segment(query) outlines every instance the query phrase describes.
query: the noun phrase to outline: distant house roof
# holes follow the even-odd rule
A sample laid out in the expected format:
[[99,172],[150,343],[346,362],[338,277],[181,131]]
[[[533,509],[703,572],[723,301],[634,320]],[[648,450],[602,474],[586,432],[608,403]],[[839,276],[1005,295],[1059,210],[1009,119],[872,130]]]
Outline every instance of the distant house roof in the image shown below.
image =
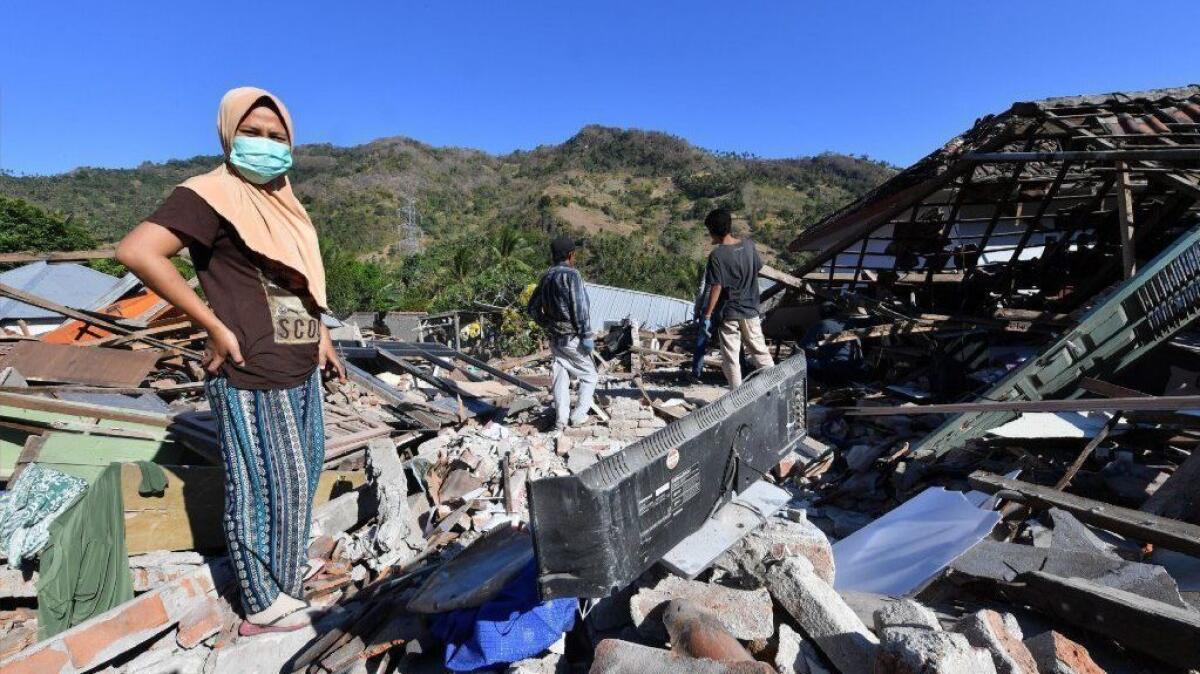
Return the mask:
[[[137,286],[139,282],[132,274],[117,278],[76,263],[50,263],[39,261],[16,268],[0,274],[0,283],[24,291],[55,303],[82,310],[95,310],[111,304]],[[0,299],[0,320],[29,320],[53,318],[65,318],[53,312],[29,305],[13,299]]]
[[627,318],[638,321],[639,326],[647,329],[658,330],[682,323],[692,318],[694,304],[690,301],[638,291],[590,283],[586,283],[590,306],[591,327],[595,331],[605,330],[605,325],[622,321]]

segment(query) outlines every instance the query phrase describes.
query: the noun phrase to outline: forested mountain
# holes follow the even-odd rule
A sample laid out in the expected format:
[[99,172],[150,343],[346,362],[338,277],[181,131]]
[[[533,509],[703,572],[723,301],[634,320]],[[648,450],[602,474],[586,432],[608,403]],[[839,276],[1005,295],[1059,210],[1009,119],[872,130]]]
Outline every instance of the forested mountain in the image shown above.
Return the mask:
[[[739,229],[761,243],[769,257],[780,253],[799,229],[888,178],[893,169],[870,159],[831,154],[808,158],[773,160],[707,151],[664,133],[588,126],[564,143],[499,156],[468,149],[434,147],[406,138],[387,138],[351,148],[319,144],[298,147],[292,177],[296,190],[318,227],[330,269],[331,296],[339,308],[444,308],[461,302],[511,302],[512,288],[544,266],[544,241],[555,232],[570,231],[588,240],[583,269],[595,281],[682,296],[690,294],[706,244],[700,222],[708,209],[721,204],[733,210]],[[99,241],[113,241],[151,212],[179,181],[215,166],[218,156],[203,156],[163,163],[146,163],[134,169],[80,169],[53,176],[0,176],[0,195],[22,199],[86,227]]]

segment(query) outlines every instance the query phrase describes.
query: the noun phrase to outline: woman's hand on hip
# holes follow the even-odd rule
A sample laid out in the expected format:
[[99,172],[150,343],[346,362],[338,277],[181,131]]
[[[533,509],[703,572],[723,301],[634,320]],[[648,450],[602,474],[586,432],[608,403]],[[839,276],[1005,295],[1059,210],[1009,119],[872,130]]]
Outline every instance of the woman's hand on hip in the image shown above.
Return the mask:
[[244,360],[240,350],[240,346],[234,333],[224,324],[218,323],[214,328],[209,330],[209,336],[207,341],[202,365],[209,374],[217,374],[222,364],[227,360],[238,366],[244,365]]
[[338,381],[342,383],[346,383],[346,374],[335,347],[332,342],[331,336],[327,328],[322,324],[318,353],[318,362],[320,370],[336,374]]

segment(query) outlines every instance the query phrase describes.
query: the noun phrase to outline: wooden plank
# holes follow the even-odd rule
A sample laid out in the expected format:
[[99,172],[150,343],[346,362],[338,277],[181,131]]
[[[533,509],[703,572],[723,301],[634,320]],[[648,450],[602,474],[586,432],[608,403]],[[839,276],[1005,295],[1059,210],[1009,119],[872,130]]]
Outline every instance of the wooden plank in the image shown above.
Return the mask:
[[[130,555],[160,550],[218,550],[225,546],[222,522],[224,495],[224,468],[211,466],[163,466],[169,484],[162,495],[140,495],[137,490],[141,480],[141,471],[134,463],[122,466],[121,484],[125,515],[126,543]],[[314,509],[327,502],[333,497],[365,484],[365,474],[361,471],[326,471],[321,473],[314,496]]]
[[767,265],[763,265],[759,271],[759,276],[790,288],[798,290],[804,290],[807,284],[801,279],[786,272],[779,270]]
[[1019,502],[1034,508],[1059,508],[1073,514],[1082,522],[1136,539],[1195,556],[1200,555],[1200,526],[1109,504],[1060,491],[1049,487],[1037,485],[977,470],[968,477],[971,487],[990,494],[1003,492],[1003,498]]
[[1082,578],[1062,578],[1038,571],[1018,575],[1015,585],[1004,590],[1049,616],[1084,629],[1109,637],[1126,648],[1137,651],[1184,671],[1200,668],[1200,613],[1145,598],[1135,593],[1109,587]]
[[[9,297],[30,305],[90,324],[99,326],[111,332],[123,334],[132,334],[140,328],[132,328],[95,315],[52,302],[4,284],[0,284],[0,296]],[[139,338],[139,341],[161,348],[194,360],[199,361],[203,359],[203,354],[193,350],[175,346],[161,340],[149,336]]]
[[157,393],[158,389],[147,387],[118,387],[73,385],[66,385],[12,386],[0,386],[0,392],[6,393],[33,394],[42,393],[46,394],[67,393],[103,393],[129,395],[138,395],[148,393]]
[[116,427],[128,428],[130,424],[151,427],[166,428],[172,425],[173,420],[170,415],[151,412],[145,412],[80,402],[58,400],[39,396],[8,393],[0,393],[0,417],[71,421],[80,421],[79,417],[117,423],[107,424]]
[[842,408],[846,416],[880,416],[963,413],[1012,412],[1061,412],[1084,411],[1156,411],[1200,408],[1200,395],[1184,396],[1154,396],[1123,398],[1048,400],[1031,401],[1023,400],[936,404],[903,406],[860,407]]
[[1117,210],[1121,247],[1121,255],[1123,274],[1123,279],[1130,279],[1136,271],[1136,263],[1134,247],[1134,208],[1129,169],[1129,165],[1120,161],[1116,165],[1118,179],[1117,188],[1117,196],[1118,206]]
[[1055,489],[1061,490],[1067,487],[1087,459],[1095,450],[1109,435],[1122,418],[1122,414],[1118,411],[1109,419],[1101,429],[1085,446],[1055,485]]
[[499,370],[506,371],[514,369],[518,367],[542,360],[547,360],[551,358],[551,353],[547,348],[526,356],[509,358],[491,362],[491,366]]
[[96,386],[135,387],[144,381],[157,362],[169,354],[157,349],[147,349],[139,351],[27,341],[16,344],[0,361],[0,367],[13,367],[29,380]]
[[361,431],[337,437],[326,443],[325,463],[347,455],[366,446],[371,439],[388,436],[392,431],[390,426],[378,426]]
[[479,360],[468,354],[457,352],[452,355],[458,359],[483,371],[496,378],[531,392],[535,392],[540,390],[538,387],[520,378],[493,367],[487,363]]
[[437,430],[450,419],[439,410],[432,409],[428,404],[410,400],[399,391],[378,379],[343,357],[343,364],[350,380],[362,386],[394,407],[407,417],[428,430]]
[[31,455],[29,444],[18,460],[18,468],[28,462],[34,461],[92,482],[111,462],[130,462],[146,460],[164,464],[177,464],[186,463],[192,455],[182,446],[169,442],[63,432],[48,432],[42,436],[42,441],[35,454]]
[[1093,394],[1111,398],[1126,397],[1148,397],[1150,395],[1136,390],[1089,377],[1080,378],[1079,386],[1082,389]]
[[22,264],[40,261],[55,262],[87,261],[101,259],[111,259],[115,257],[115,249],[107,250],[65,251],[43,252],[17,252],[0,254],[0,264]]
[[395,365],[405,372],[451,396],[461,396],[469,398],[477,397],[458,387],[456,382],[447,378],[437,377],[404,360],[399,356],[382,349],[377,349],[377,355]]
[[[960,273],[938,272],[930,276],[924,273],[912,272],[900,272],[897,277],[895,283],[905,285],[917,285],[927,283],[960,283],[966,276]],[[873,281],[871,270],[864,270],[861,275],[845,272],[838,272],[832,275],[818,272],[810,272],[805,275],[804,280],[840,283],[853,283],[861,281]]]

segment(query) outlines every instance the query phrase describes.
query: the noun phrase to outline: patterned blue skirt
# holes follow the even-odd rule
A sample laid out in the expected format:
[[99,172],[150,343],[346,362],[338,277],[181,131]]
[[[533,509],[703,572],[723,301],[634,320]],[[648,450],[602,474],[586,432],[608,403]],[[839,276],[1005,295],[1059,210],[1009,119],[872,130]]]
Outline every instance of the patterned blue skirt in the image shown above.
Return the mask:
[[303,574],[306,567],[312,501],[324,460],[324,439],[320,372],[316,369],[304,384],[285,390],[244,390],[229,385],[226,377],[211,377],[205,381],[205,390],[218,427],[225,470],[225,503],[223,521],[230,557],[235,568],[244,610],[249,614],[261,612],[270,606],[281,592],[303,600]]

